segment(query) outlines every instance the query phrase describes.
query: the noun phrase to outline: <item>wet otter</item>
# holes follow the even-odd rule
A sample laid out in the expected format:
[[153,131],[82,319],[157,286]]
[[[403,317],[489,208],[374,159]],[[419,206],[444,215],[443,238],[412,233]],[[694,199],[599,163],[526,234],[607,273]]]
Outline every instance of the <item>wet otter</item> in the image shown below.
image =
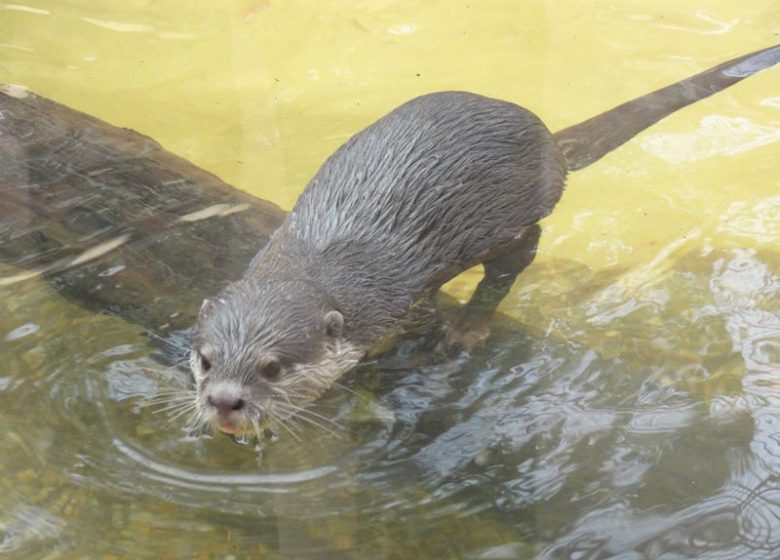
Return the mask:
[[301,195],[291,213],[252,262],[242,279],[228,286],[214,299],[203,303],[195,334],[190,364],[197,382],[198,417],[229,433],[259,432],[263,426],[280,424],[327,390],[337,378],[361,359],[407,330],[441,285],[472,265],[483,262],[486,273],[455,327],[447,334],[447,343],[471,347],[485,337],[487,321],[520,272],[533,260],[539,238],[539,220],[548,215],[562,195],[567,170],[586,166],[664,116],[778,61],[780,46],[740,58],[626,104],[553,136],[537,116],[515,104],[468,93],[454,92],[427,94],[404,104],[354,136],[327,159]]

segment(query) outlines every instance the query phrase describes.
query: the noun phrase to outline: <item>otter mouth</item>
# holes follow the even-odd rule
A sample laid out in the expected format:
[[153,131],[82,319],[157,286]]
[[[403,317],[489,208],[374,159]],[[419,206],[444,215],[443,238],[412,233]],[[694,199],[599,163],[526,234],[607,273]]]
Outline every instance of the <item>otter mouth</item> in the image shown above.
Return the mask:
[[236,423],[229,421],[215,421],[214,424],[215,428],[224,434],[236,436],[244,435],[253,431],[245,423]]
[[263,422],[258,418],[245,414],[228,414],[226,415],[217,413],[209,418],[208,422],[214,429],[227,435],[236,437],[254,435],[261,433],[267,428],[266,423],[268,422]]
[[256,424],[251,422],[238,422],[222,419],[217,419],[211,422],[211,426],[235,442],[245,444],[253,441],[260,442],[264,440],[275,441],[278,436],[276,429],[267,423]]
[[263,429],[262,423],[258,416],[251,414],[251,411],[215,411],[201,406],[201,417],[205,425],[209,426],[213,430],[227,435],[236,437],[245,436],[257,433]]

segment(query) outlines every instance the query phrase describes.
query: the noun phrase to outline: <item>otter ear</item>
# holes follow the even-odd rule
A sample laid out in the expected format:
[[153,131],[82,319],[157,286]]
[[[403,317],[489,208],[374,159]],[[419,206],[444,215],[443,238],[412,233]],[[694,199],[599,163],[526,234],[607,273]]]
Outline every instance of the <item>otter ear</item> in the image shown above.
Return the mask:
[[343,331],[344,321],[343,315],[339,311],[331,310],[324,315],[324,322],[327,335],[334,338],[341,336]]
[[208,299],[204,299],[199,311],[199,316],[204,316],[206,311],[210,306],[212,304],[212,300]]

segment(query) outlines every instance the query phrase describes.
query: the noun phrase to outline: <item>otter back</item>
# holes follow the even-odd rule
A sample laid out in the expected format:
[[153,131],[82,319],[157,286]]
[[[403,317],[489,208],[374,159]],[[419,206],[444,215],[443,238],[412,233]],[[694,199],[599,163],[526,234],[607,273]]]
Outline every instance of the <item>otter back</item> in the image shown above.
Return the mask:
[[302,194],[279,235],[292,236],[321,262],[338,260],[339,252],[353,252],[363,246],[391,277],[386,280],[401,282],[414,292],[440,284],[467,267],[483,260],[488,253],[508,244],[550,212],[562,194],[566,171],[565,163],[549,130],[534,114],[514,104],[467,93],[449,92],[426,95],[409,101],[359,133],[329,157]]

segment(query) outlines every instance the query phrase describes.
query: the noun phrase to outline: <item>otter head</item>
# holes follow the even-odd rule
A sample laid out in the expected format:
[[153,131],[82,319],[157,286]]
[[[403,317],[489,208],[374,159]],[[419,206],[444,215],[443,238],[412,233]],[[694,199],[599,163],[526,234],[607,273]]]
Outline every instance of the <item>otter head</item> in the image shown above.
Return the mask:
[[346,340],[344,318],[327,296],[305,282],[246,279],[231,284],[213,300],[206,300],[201,309],[189,362],[197,385],[196,397],[198,418],[225,432],[233,434],[259,433],[262,429],[281,424],[327,390],[341,374],[357,363],[362,353]]

